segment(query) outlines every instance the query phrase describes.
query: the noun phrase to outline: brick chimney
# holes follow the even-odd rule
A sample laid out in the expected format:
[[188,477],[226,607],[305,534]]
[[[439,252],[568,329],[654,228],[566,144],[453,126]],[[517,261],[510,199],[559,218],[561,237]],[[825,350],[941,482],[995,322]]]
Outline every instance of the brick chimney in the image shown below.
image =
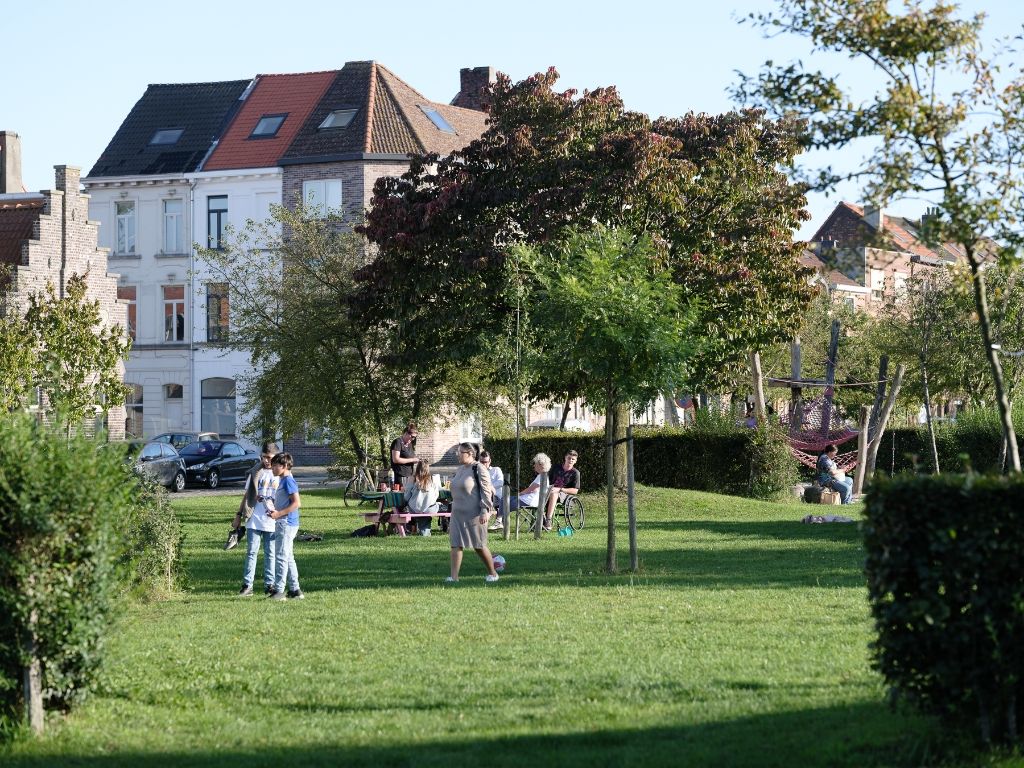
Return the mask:
[[60,191],[67,193],[72,192],[76,194],[80,192],[80,177],[81,169],[75,166],[61,165],[55,167],[55,188]]
[[9,131],[0,131],[0,194],[7,193],[21,193],[26,191],[22,181],[21,146],[19,134]]
[[496,74],[493,67],[487,66],[464,68],[460,69],[460,91],[451,102],[452,105],[486,112],[490,104],[489,86],[496,82]]

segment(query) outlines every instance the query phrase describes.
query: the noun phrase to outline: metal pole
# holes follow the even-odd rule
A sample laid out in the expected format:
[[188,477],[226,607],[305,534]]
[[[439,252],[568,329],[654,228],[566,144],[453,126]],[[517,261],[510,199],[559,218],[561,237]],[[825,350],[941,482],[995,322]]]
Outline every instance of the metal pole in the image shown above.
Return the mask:
[[503,523],[503,540],[508,540],[509,536],[509,529],[510,497],[509,478],[506,474],[502,492],[501,507],[501,511]]
[[534,539],[540,539],[542,534],[542,527],[546,508],[548,493],[548,478],[546,474],[541,473],[541,478],[536,518],[534,526]]
[[627,486],[628,508],[630,567],[632,572],[638,571],[637,526],[635,504],[634,481],[635,477],[634,468],[634,454],[633,427],[631,423],[627,428]]

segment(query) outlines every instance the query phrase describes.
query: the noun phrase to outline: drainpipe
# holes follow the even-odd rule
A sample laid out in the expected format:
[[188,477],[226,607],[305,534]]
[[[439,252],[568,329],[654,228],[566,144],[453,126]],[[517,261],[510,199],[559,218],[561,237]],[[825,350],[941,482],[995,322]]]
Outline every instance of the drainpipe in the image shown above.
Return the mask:
[[195,423],[195,410],[194,406],[195,396],[194,333],[195,329],[194,303],[194,284],[195,247],[194,228],[195,215],[194,206],[194,190],[197,182],[194,178],[189,184],[189,223],[188,230],[190,234],[189,253],[189,274],[188,278],[189,294],[188,304],[189,330],[188,362],[189,386],[189,430],[198,432],[200,428]]

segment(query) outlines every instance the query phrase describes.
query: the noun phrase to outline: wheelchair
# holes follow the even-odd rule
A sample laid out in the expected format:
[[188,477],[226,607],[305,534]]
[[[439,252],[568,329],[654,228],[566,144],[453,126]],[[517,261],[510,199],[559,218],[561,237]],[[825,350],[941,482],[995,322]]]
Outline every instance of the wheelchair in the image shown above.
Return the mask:
[[[565,525],[576,531],[583,529],[585,522],[585,505],[578,495],[566,495],[565,499],[557,504],[552,515],[552,531],[562,527],[557,521],[564,520]],[[520,529],[531,530],[535,524],[538,511],[536,507],[523,506],[516,511],[519,516]]]

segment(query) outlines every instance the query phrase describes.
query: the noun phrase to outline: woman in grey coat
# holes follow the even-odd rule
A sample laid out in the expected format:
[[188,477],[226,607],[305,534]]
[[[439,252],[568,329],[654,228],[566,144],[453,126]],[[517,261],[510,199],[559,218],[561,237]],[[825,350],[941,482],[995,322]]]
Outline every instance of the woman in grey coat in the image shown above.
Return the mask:
[[495,582],[499,578],[494,566],[491,554],[487,546],[487,523],[492,510],[492,498],[493,490],[488,473],[477,461],[477,448],[469,443],[461,443],[458,448],[460,466],[451,481],[452,504],[451,519],[449,527],[451,554],[450,559],[451,571],[445,582],[458,582],[464,547],[473,547],[487,569],[486,582]]

